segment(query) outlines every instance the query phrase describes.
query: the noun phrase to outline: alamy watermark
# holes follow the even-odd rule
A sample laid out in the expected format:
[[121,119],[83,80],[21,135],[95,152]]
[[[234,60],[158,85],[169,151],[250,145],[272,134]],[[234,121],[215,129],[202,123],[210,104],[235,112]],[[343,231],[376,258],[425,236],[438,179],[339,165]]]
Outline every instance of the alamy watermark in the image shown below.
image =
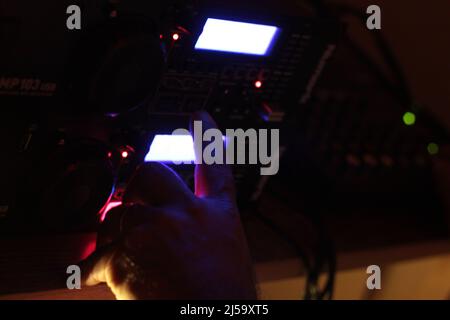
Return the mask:
[[[81,8],[77,5],[72,4],[67,7],[66,12],[68,16],[66,20],[66,25],[67,29],[72,30],[81,30]],[[366,25],[369,30],[381,30],[381,10],[380,6],[376,5],[369,5],[366,10],[366,12],[369,16],[366,21]]]
[[376,5],[371,5],[367,8],[366,13],[370,15],[369,16],[366,21],[366,25],[369,30],[380,30],[381,28],[381,10],[380,6]]
[[381,268],[377,265],[371,265],[367,267],[366,272],[369,276],[366,281],[366,285],[369,290],[381,290]]
[[[211,128],[203,131],[202,121],[194,121],[192,138],[193,137],[195,156],[195,164],[205,164],[209,165],[218,164],[242,165],[247,164],[254,165],[261,164],[260,175],[277,175],[279,168],[280,149],[279,144],[279,129],[225,129],[225,137],[220,130],[215,128]],[[188,135],[191,133],[186,129],[178,129],[172,132],[172,135]],[[174,164],[189,164],[193,161],[173,161]]]
[[69,290],[80,289],[81,289],[81,270],[79,266],[77,265],[69,265],[66,270],[66,273],[69,274],[69,275],[66,281],[66,285]]

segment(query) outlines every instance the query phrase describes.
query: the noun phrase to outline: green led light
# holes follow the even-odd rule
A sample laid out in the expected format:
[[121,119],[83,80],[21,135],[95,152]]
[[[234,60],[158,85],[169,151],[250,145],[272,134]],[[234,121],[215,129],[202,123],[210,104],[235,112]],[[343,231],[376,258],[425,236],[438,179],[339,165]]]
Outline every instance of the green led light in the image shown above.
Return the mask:
[[410,126],[414,125],[416,121],[416,115],[414,113],[410,112],[406,112],[403,116],[403,123],[404,121],[405,125]]
[[427,149],[430,155],[435,155],[439,153],[439,145],[435,143],[429,143],[427,147]]

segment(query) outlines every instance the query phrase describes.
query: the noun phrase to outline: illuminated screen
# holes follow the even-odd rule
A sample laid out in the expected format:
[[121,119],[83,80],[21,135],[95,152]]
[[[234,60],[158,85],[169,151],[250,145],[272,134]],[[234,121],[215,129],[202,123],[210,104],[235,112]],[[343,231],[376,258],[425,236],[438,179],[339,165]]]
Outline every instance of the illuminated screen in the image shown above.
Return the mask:
[[[191,135],[155,135],[148,152],[144,160],[146,162],[160,162],[167,163],[171,162],[194,163],[196,159],[193,139]],[[224,135],[222,138],[226,147],[228,144],[227,139]]]
[[193,140],[191,135],[155,135],[150,147],[149,151],[145,158],[145,162],[172,162],[176,161],[183,162],[195,162],[195,154]]
[[274,26],[263,25],[225,20],[208,18],[204,26],[203,31],[195,45],[195,49],[200,50],[208,50],[235,53],[257,55],[262,56],[267,55],[274,43],[277,35],[280,29]]

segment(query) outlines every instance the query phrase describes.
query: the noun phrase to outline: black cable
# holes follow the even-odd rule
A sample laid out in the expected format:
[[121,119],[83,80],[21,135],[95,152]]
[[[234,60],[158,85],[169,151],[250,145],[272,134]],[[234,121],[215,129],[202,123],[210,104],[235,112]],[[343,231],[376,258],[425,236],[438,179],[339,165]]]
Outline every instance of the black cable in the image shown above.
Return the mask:
[[[370,33],[374,39],[376,45],[386,63],[394,76],[399,87],[395,89],[400,90],[401,94],[400,98],[402,98],[404,103],[411,104],[413,100],[412,94],[402,68],[391,48],[381,31],[377,30]],[[331,8],[339,13],[350,15],[356,17],[363,26],[365,26],[367,16],[359,10],[350,6],[339,4],[330,4],[328,8]],[[363,49],[360,48],[353,42],[353,49],[360,51],[357,53],[361,56],[365,55],[364,61],[372,66],[376,65]],[[389,83],[386,76],[384,82]],[[378,73],[383,73],[379,69]]]
[[406,96],[403,89],[401,90],[396,86],[390,83],[389,79],[386,76],[380,69],[378,65],[368,56],[366,52],[350,39],[345,39],[346,43],[351,50],[356,54],[357,58],[365,64],[375,76],[379,82],[383,84],[386,90],[388,90],[392,96],[396,98],[402,105],[411,106],[411,99]]
[[300,247],[289,235],[270,219],[263,215],[255,205],[253,207],[251,212],[265,225],[275,233],[279,238],[292,247],[301,261],[305,270],[306,276],[306,282],[304,299],[309,299],[309,293],[311,290],[311,266],[309,261],[303,251]]
[[[336,266],[336,255],[333,243],[326,233],[322,230],[320,230],[319,233],[321,237],[319,241],[321,245],[318,250],[319,254],[323,252],[325,252],[326,256],[325,258],[326,262],[328,278],[327,282],[324,289],[318,298],[321,300],[326,299],[332,300],[333,296],[334,284],[335,280]],[[319,255],[319,260],[322,257]],[[319,262],[322,263],[322,261]]]
[[[271,220],[256,210],[255,216],[271,229],[282,239],[293,247],[303,263],[307,272],[307,282],[306,286],[305,299],[332,299],[333,293],[336,269],[336,256],[333,244],[322,228],[319,220],[313,221],[315,226],[319,232],[319,247],[314,265],[309,262],[299,245],[276,224]],[[401,66],[391,49],[388,43],[381,32],[375,31],[370,33],[374,38],[375,43],[383,58],[395,79],[393,83],[380,67],[367,52],[360,47],[351,39],[347,37],[346,43],[357,56],[373,73],[379,82],[383,84],[388,91],[402,104],[408,107],[412,106],[414,101],[411,91]],[[317,16],[326,18],[333,17],[334,11],[356,17],[365,27],[365,22],[367,18],[364,13],[355,8],[344,5],[334,4],[326,4],[320,0],[308,0],[307,2],[316,12]],[[329,279],[322,291],[318,290],[318,279],[325,265]]]
[[[349,37],[345,39],[346,43],[349,47],[357,56],[371,71],[376,76],[378,81],[383,84],[386,90],[404,107],[417,112],[418,105],[417,104],[402,67],[387,41],[380,30],[375,30],[369,33],[373,38],[378,49],[382,56],[384,61],[395,79],[393,84],[372,57]],[[331,3],[326,3],[322,0],[309,0],[310,4],[316,6],[316,11],[329,16],[342,14],[352,16],[357,18],[361,24],[365,27],[367,17],[364,11],[354,7],[343,4]],[[420,108],[422,121],[435,130],[435,132],[446,144],[450,139],[450,135],[447,129],[428,111]]]
[[[378,64],[374,62],[372,58],[350,38],[346,39],[348,45],[357,55],[371,70],[376,76],[380,82],[384,84],[394,97],[396,97],[403,105],[410,106],[413,104],[413,97],[402,68],[386,39],[385,39],[381,31],[377,30],[370,33],[373,37],[376,45],[387,65],[395,78],[395,84],[391,84],[388,78],[380,68]],[[361,24],[365,25],[367,17],[365,12],[353,7],[343,4],[332,3],[321,0],[308,0],[307,3],[315,10],[318,17],[330,18],[336,16],[339,18],[341,14],[355,16]]]
[[313,268],[315,275],[314,274],[316,288],[317,288],[320,274],[325,270],[328,276],[327,281],[324,288],[320,291],[316,291],[316,295],[315,299],[321,300],[326,299],[332,299],[333,293],[335,276],[336,268],[336,256],[333,243],[324,229],[321,220],[316,216],[312,216],[309,220],[315,228],[318,234],[318,249],[316,250],[315,261],[315,267]]
[[[295,240],[291,237],[279,226],[272,220],[260,212],[256,205],[253,205],[252,212],[261,222],[272,230],[281,239],[292,247],[301,261],[305,269],[306,275],[306,282],[304,298],[305,300],[328,299],[332,299],[336,265],[334,249],[331,242],[328,237],[327,238],[321,230],[319,233],[319,249],[313,265],[309,260],[302,249]],[[323,290],[318,290],[318,285],[319,277],[323,269],[324,263],[327,266],[328,276],[327,282]],[[325,260],[321,252],[324,251],[326,255]]]
[[[324,228],[323,222],[321,221],[320,216],[314,215],[307,215],[309,216],[302,215],[303,217],[307,217],[312,226],[314,227],[318,235],[318,250],[317,248],[316,253],[314,268],[311,268],[312,272],[311,278],[314,280],[316,288],[319,275],[326,269],[328,276],[327,282],[323,290],[317,293],[314,299],[332,299],[333,295],[335,277],[336,267],[336,254],[333,242]],[[287,204],[291,203],[291,207],[295,208],[295,204],[293,204],[290,198],[272,189],[272,193],[276,193],[274,196],[282,200],[282,202]],[[307,211],[312,212],[313,209]]]

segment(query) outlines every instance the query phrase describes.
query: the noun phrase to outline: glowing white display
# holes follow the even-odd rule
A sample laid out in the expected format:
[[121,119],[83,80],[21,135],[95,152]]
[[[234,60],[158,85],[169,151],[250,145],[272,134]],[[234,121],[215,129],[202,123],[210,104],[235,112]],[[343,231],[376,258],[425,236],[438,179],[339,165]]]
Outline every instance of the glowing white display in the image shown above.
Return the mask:
[[183,162],[195,162],[195,153],[194,148],[193,139],[191,135],[155,135],[150,147],[149,151],[145,158],[145,162],[172,162],[176,161]]
[[262,56],[267,55],[269,50],[273,44],[280,28],[273,26],[217,19],[208,18],[204,26],[203,31],[195,45],[195,49],[200,50],[207,50],[256,55]]

